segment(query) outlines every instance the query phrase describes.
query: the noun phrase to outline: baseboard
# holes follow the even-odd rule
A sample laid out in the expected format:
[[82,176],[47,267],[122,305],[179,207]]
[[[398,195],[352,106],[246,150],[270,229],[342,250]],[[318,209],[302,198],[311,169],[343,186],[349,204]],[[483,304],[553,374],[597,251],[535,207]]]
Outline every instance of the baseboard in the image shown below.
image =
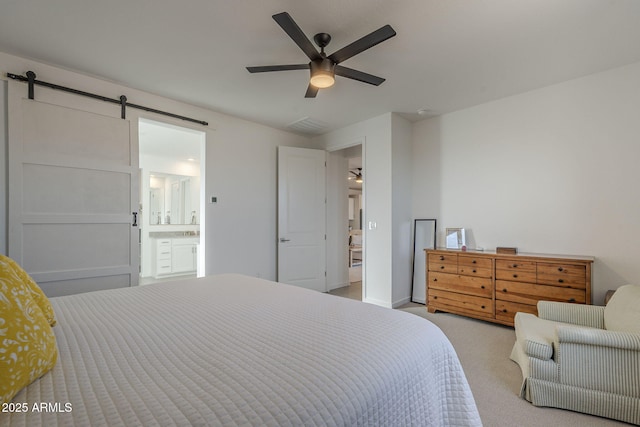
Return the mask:
[[369,298],[363,298],[363,302],[369,303],[387,308],[394,308],[386,301],[385,301]]
[[392,302],[393,308],[397,308],[401,306],[411,302],[411,297],[406,297],[400,300]]

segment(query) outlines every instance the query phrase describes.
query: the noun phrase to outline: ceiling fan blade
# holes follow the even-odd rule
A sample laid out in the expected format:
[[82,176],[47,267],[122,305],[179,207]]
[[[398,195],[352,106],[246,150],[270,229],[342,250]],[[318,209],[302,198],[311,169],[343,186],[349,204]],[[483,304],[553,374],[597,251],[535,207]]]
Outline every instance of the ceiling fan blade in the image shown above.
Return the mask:
[[272,16],[273,18],[289,36],[303,51],[311,60],[323,59],[320,54],[311,42],[289,14],[286,11]]
[[386,25],[335,52],[327,57],[336,63],[340,63],[363,51],[368,49],[396,35],[396,33],[390,25]]
[[305,96],[305,98],[315,98],[317,94],[319,89],[316,87],[310,84],[309,83]]
[[260,66],[246,67],[249,72],[252,73],[268,72],[277,71],[296,70],[309,69],[309,64],[294,64],[292,65],[282,65]]
[[378,86],[386,80],[383,78],[366,73],[339,65],[335,65],[335,74],[344,77],[356,80],[373,85]]

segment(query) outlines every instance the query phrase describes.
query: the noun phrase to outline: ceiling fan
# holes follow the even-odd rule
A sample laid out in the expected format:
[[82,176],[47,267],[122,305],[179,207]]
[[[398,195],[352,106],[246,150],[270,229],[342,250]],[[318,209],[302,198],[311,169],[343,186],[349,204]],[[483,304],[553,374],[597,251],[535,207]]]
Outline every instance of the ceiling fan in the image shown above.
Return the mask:
[[349,175],[348,178],[350,180],[355,180],[356,183],[363,183],[362,168],[356,168],[357,170],[357,172],[356,172],[352,170],[348,172],[354,176]]
[[324,49],[332,39],[328,33],[319,33],[312,37],[320,49],[319,53],[304,33],[287,12],[283,12],[272,16],[272,17],[303,51],[311,61],[306,64],[259,66],[247,67],[248,72],[253,73],[292,70],[309,69],[311,75],[305,98],[315,98],[319,89],[329,87],[334,84],[336,75],[356,80],[377,86],[381,84],[386,79],[339,65],[339,64],[352,57],[396,35],[396,33],[390,25],[386,25],[348,45],[328,56],[324,53]]

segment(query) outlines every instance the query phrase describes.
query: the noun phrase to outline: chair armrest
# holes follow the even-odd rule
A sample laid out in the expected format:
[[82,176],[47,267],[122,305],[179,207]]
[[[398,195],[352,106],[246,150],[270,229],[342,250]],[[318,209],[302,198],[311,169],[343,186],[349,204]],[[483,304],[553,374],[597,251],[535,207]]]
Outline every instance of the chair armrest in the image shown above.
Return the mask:
[[589,345],[614,348],[615,349],[636,351],[640,352],[640,334],[627,332],[610,331],[601,329],[585,328],[570,326],[565,326],[561,325],[556,328],[558,341],[561,345],[567,343]]
[[594,328],[604,329],[604,306],[599,306],[547,301],[538,301],[537,306],[538,312],[538,316],[543,319],[567,323]]

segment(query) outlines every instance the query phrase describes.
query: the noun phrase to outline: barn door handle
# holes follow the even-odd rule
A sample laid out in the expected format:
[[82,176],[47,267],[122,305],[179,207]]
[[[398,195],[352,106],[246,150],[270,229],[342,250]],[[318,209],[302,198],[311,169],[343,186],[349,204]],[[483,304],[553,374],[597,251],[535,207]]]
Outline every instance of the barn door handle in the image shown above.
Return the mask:
[[133,217],[133,221],[132,225],[133,227],[137,227],[137,214],[139,213],[135,212],[132,212]]

